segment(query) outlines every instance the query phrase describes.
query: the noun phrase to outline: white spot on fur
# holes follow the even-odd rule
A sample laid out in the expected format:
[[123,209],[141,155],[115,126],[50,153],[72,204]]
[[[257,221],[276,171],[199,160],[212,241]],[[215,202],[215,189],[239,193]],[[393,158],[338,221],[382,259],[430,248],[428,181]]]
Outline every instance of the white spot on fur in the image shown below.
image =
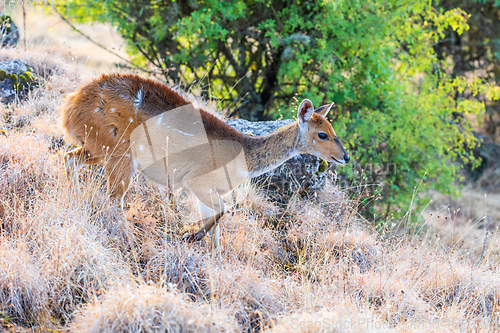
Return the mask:
[[119,95],[119,96],[124,99],[127,100],[129,99],[129,97],[122,94]]
[[133,121],[132,117],[130,117],[129,120],[130,123],[134,122]]
[[116,112],[115,111],[115,108],[111,108],[110,111],[112,113]]
[[314,138],[313,140],[313,144],[316,144],[316,140]]
[[126,140],[124,139],[123,138],[122,143],[125,143]]
[[143,102],[144,92],[141,84],[141,87],[137,93],[136,97],[134,100],[135,111],[137,114],[138,109],[142,104]]
[[139,145],[139,151],[143,151],[144,149],[143,145]]
[[98,108],[97,108],[92,112],[97,113],[101,110]]

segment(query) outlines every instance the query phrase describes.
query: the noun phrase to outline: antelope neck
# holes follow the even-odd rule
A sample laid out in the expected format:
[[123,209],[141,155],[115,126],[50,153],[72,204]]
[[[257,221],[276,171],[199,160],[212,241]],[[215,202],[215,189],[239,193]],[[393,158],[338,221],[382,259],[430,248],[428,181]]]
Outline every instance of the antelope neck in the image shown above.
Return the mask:
[[277,167],[290,158],[302,152],[302,145],[299,124],[296,122],[286,126],[280,130],[264,136],[252,137],[254,136],[243,135],[242,139],[242,143],[246,159],[250,178],[258,176]]

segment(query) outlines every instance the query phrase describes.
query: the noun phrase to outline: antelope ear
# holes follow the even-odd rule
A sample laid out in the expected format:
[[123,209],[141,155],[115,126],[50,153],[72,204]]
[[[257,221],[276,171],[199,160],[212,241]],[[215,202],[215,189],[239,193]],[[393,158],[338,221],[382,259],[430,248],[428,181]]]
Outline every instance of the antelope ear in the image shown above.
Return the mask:
[[298,109],[298,114],[299,124],[303,124],[310,120],[314,111],[313,105],[311,101],[307,99],[304,99],[301,103]]
[[330,104],[324,105],[318,108],[314,111],[316,113],[324,118],[325,118],[331,109],[334,105],[336,103],[332,103]]

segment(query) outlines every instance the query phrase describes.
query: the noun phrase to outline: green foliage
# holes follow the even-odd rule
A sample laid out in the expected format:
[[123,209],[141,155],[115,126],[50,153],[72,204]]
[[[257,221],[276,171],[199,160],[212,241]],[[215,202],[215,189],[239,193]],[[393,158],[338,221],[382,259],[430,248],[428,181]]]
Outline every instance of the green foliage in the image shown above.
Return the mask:
[[459,160],[477,163],[466,148],[477,144],[467,118],[482,113],[485,105],[475,97],[481,94],[499,98],[498,90],[477,79],[473,80],[448,74],[449,59],[438,58],[433,47],[443,39],[450,29],[459,35],[468,29],[468,15],[461,9],[444,10],[432,7],[429,1],[391,0],[383,2],[367,1],[319,1],[315,2],[250,0],[221,2],[213,0],[123,2],[107,0],[71,0],[58,2],[60,10],[81,22],[95,21],[112,22],[124,37],[138,64],[151,63],[161,69],[167,80],[191,87],[195,84],[209,87],[203,93],[241,117],[253,120],[295,115],[294,99],[310,98],[317,106],[335,101],[339,107],[331,115],[338,136],[351,151],[353,164],[342,170],[352,179],[359,179],[361,173],[368,184],[383,184],[382,201],[391,212],[402,213],[407,209],[416,186],[422,181],[421,189],[434,188],[442,192],[457,193],[453,183],[457,176]]
[[2,33],[2,35],[8,35],[12,30],[12,19],[9,15],[1,14],[0,17],[0,30]]
[[[445,37],[433,47],[439,59],[449,59],[448,70],[452,76],[480,76],[486,80],[492,85],[497,85],[500,81],[500,1],[489,1],[444,0],[438,5],[445,10],[459,7],[466,9],[469,17],[467,21],[470,28],[461,35],[451,29],[445,30]],[[497,133],[500,126],[500,102],[490,99],[493,95],[489,94],[481,97],[485,104],[485,116],[480,121],[480,132],[498,140],[500,138]],[[465,91],[460,94],[466,98],[470,97],[469,91]]]

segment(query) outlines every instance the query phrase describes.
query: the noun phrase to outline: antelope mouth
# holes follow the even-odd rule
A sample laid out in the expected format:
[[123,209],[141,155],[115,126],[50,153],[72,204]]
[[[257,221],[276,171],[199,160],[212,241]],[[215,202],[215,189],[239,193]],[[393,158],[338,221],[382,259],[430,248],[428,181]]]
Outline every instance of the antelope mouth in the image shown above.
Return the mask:
[[345,161],[341,161],[333,157],[332,158],[334,163],[338,165],[343,165],[347,163]]

